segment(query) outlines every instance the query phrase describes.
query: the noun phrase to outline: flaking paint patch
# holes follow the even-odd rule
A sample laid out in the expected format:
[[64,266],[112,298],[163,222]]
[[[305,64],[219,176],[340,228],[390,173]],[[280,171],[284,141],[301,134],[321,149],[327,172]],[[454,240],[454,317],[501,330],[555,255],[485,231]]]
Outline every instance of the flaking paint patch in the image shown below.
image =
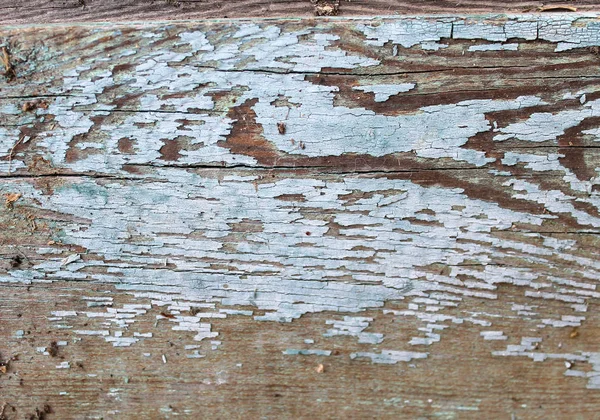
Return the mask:
[[[325,182],[312,178],[284,179],[255,188],[243,177],[230,177],[230,181],[218,181],[171,169],[163,169],[163,178],[174,184],[172,188],[142,180],[129,186],[110,182],[100,185],[92,180],[79,180],[71,187],[65,184],[51,196],[44,196],[32,188],[24,197],[38,199],[43,206],[90,222],[83,231],[78,225],[66,225],[64,243],[82,246],[90,253],[103,255],[107,260],[120,261],[100,278],[141,298],[154,296],[153,305],[164,306],[175,318],[166,320],[176,330],[194,332],[196,341],[216,336],[207,323],[198,322],[200,318],[225,317],[229,310],[214,311],[214,299],[226,306],[252,305],[269,312],[257,320],[289,321],[308,312],[328,310],[351,312],[381,306],[386,300],[410,298],[414,309],[397,315],[417,317],[428,323],[421,330],[426,336],[411,338],[409,345],[429,345],[440,340],[445,321],[459,324],[465,321],[488,327],[493,324],[485,320],[453,318],[437,313],[441,309],[458,305],[453,295],[425,298],[421,294],[443,291],[485,297],[479,290],[494,290],[494,283],[505,282],[536,288],[537,273],[498,268],[485,264],[503,252],[482,245],[465,247],[449,240],[447,229],[455,229],[456,240],[462,237],[489,243],[490,227],[508,229],[518,220],[538,224],[552,216],[533,216],[503,209],[492,203],[468,199],[458,190],[419,187],[408,181],[357,177],[346,178],[343,182]],[[106,307],[104,312],[83,312],[83,316],[107,320],[104,325],[118,328],[117,332],[106,329],[73,332],[79,335],[99,335],[114,346],[129,346],[144,336],[130,332],[130,321],[151,308],[143,306]],[[259,217],[264,222],[261,234],[252,233],[236,245],[235,265],[241,274],[252,268],[254,275],[236,279],[235,271],[216,272],[190,258],[232,258],[219,252],[234,222]],[[65,271],[61,256],[48,253],[51,259],[25,272],[29,278],[60,279],[96,265],[84,260],[77,272]],[[302,208],[336,211],[335,221],[342,227],[339,237],[328,237],[321,224],[305,224]],[[363,333],[365,319],[346,317],[347,324],[334,322],[334,328],[327,336],[356,334],[360,342],[378,343],[385,338],[381,335]],[[452,268],[448,276],[433,276],[417,267],[442,262],[456,265],[479,254],[483,272],[459,267]],[[425,208],[434,211],[443,227],[410,224],[405,221]],[[300,190],[304,200],[285,207],[279,207],[275,199],[292,188]],[[164,263],[164,256],[186,274],[179,277],[174,271],[140,268],[150,264]],[[355,190],[374,192],[373,198],[345,204],[342,197]],[[359,261],[373,256],[373,252],[353,251],[356,245],[366,246],[383,251],[372,264]],[[384,356],[370,356],[376,364],[405,360],[393,352]],[[369,282],[360,286],[334,280],[354,270],[354,279]],[[522,250],[531,254],[549,257],[554,254],[542,247],[530,246]],[[299,252],[295,246],[308,241],[319,248],[302,252],[303,258],[293,257]],[[203,305],[206,310],[189,317],[173,313]],[[395,191],[401,200],[385,200],[386,206],[379,205],[385,197],[377,191]],[[197,230],[206,230],[206,239],[192,239],[187,236]],[[135,223],[142,208],[153,209],[152,214],[145,214],[144,223]],[[56,322],[61,322],[63,316],[73,316],[73,311],[55,311]],[[116,220],[109,216],[115,208],[122,209],[122,219]],[[306,264],[314,265],[317,259],[324,269],[306,271]],[[479,281],[458,281],[455,276],[467,274]],[[252,316],[252,312],[232,309],[234,315]],[[562,299],[561,294],[547,294],[546,298]],[[187,302],[184,296],[197,298],[197,303]],[[504,243],[511,251],[519,245]],[[361,274],[368,265],[371,276]],[[263,212],[267,208],[279,209],[275,212]],[[482,225],[482,214],[490,225]],[[418,251],[412,246],[416,242],[421,243]],[[175,302],[172,293],[182,294]],[[194,191],[192,200],[186,190]],[[142,290],[159,292],[150,295]],[[180,209],[175,215],[168,210]],[[354,263],[347,257],[360,259]],[[171,215],[165,224],[165,214]],[[463,255],[461,249],[472,252]],[[398,229],[405,233],[391,233]]]
[[324,335],[324,337],[344,336],[353,336],[357,337],[359,343],[380,344],[383,340],[383,334],[379,333],[363,332],[370,324],[373,320],[373,318],[361,317],[354,317],[346,316],[341,320],[329,320],[325,323],[329,325],[333,325],[333,328],[328,330]]
[[[508,210],[492,200],[471,199],[460,188],[426,187],[410,181],[381,177],[345,176],[333,180],[313,175],[291,176],[269,182],[244,171],[222,178],[170,168],[154,170],[151,175],[99,182],[92,178],[67,180],[49,196],[29,184],[9,181],[0,186],[1,192],[20,191],[31,209],[50,210],[70,217],[55,223],[64,245],[81,247],[91,256],[63,263],[69,256],[51,245],[43,250],[45,261],[0,275],[0,281],[94,280],[114,285],[151,304],[116,307],[111,299],[85,299],[89,311],[53,311],[51,320],[57,328],[72,328],[71,317],[85,317],[97,323],[97,329],[71,330],[78,336],[96,336],[115,346],[134,346],[140,340],[153,339],[151,331],[136,331],[136,320],[157,306],[174,316],[156,318],[174,330],[191,332],[192,338],[219,352],[218,333],[206,319],[245,316],[256,320],[289,322],[307,313],[330,311],[349,315],[331,320],[324,341],[343,335],[357,336],[359,344],[380,344],[384,334],[364,332],[372,318],[353,316],[364,310],[380,308],[390,301],[405,301],[408,310],[381,312],[400,318],[413,317],[423,324],[405,345],[434,347],[450,324],[472,323],[482,328],[481,340],[505,340],[503,332],[494,330],[494,314],[448,315],[444,312],[457,307],[464,298],[495,299],[498,284],[518,285],[529,299],[552,299],[585,314],[588,299],[597,298],[594,282],[600,278],[600,263],[570,252],[577,244],[530,231],[529,241],[510,240],[497,233],[510,233],[518,223],[539,226],[563,213],[573,216],[581,225],[598,227],[598,218],[574,204],[598,204],[593,188],[597,180],[580,181],[560,161],[562,154],[506,152],[499,162],[507,168],[521,165],[531,172],[560,172],[572,190],[589,194],[588,198],[540,188],[534,179],[506,178],[505,186],[514,189],[513,198],[542,205],[548,215]],[[284,31],[275,24],[239,24],[218,42],[202,29],[181,32],[176,49],[122,50],[121,57],[131,57],[133,65],[126,71],[96,70],[94,61],[75,66],[62,74],[62,85],[51,88],[57,98],[37,117],[53,116],[56,127],[36,134],[35,147],[56,167],[80,173],[125,175],[124,164],[166,166],[159,150],[167,142],[186,136],[190,141],[176,162],[182,166],[221,163],[254,166],[257,159],[223,148],[236,121],[217,109],[215,93],[230,93],[230,108],[254,100],[253,110],[265,140],[280,152],[318,158],[352,153],[373,156],[410,152],[423,159],[447,158],[480,166],[499,161],[478,150],[465,148],[475,135],[493,130],[495,141],[551,142],[596,113],[597,101],[587,99],[586,90],[563,99],[579,99],[579,109],[535,114],[502,127],[487,118],[490,113],[546,105],[542,99],[531,95],[505,100],[466,100],[450,104],[420,107],[399,116],[381,115],[367,108],[335,105],[338,87],[312,84],[304,75],[329,69],[372,72],[381,61],[341,49],[339,36],[314,29]],[[449,46],[442,39],[484,40],[495,43],[468,49],[514,49],[507,39],[538,40],[557,43],[556,51],[600,45],[597,22],[575,27],[578,17],[518,17],[492,23],[486,19],[410,18],[355,24],[373,46],[392,42],[393,57],[414,46],[435,51]],[[585,361],[599,371],[598,354],[532,355],[535,339],[523,339],[521,344],[494,355]],[[351,353],[353,358],[369,358],[375,363],[393,364],[427,357],[428,353],[398,350]],[[356,89],[374,93],[375,103],[415,87],[409,83],[362,85]],[[117,77],[128,78],[129,93],[140,96],[120,108],[102,96],[117,85]],[[580,326],[585,316],[565,315],[539,319],[538,328]],[[0,154],[8,156],[20,135],[16,127],[0,127]],[[16,105],[1,105],[0,114],[7,118],[22,117],[19,124],[33,124],[32,116],[20,114]],[[237,234],[232,227],[246,220],[260,220],[262,231]],[[520,316],[537,318],[537,305],[511,305],[511,311]],[[282,349],[285,354],[329,355],[329,349]],[[118,143],[123,138],[135,140],[134,153],[120,154]],[[25,168],[25,152],[12,155],[11,170]],[[497,263],[516,256],[531,264],[516,268]],[[141,36],[150,39],[165,37],[161,29],[153,28]],[[573,267],[569,275],[554,275],[563,263]],[[303,198],[284,203],[276,198],[290,193]],[[67,159],[70,146],[83,153],[80,159]],[[187,357],[200,358],[207,347],[197,347]],[[290,107],[272,106],[279,97],[286,97]],[[192,317],[182,313],[192,307],[203,308]],[[278,121],[286,121],[285,135],[277,131]],[[430,268],[436,264],[448,268],[438,273]],[[8,172],[8,161],[2,160],[0,171]],[[588,387],[600,387],[591,374]],[[256,307],[257,311],[236,309],[240,305]],[[330,215],[330,221],[315,218],[315,214]],[[510,171],[489,172],[507,178]],[[597,136],[596,128],[583,133]]]
[[[382,156],[393,153],[414,151],[417,156],[432,159],[446,157],[480,166],[493,161],[481,152],[462,148],[470,137],[490,129],[484,113],[539,105],[543,102],[537,97],[520,97],[513,101],[472,100],[456,104],[425,107],[410,115],[385,116],[366,109],[334,106],[334,95],[337,88],[330,86],[317,86],[305,81],[302,75],[287,75],[240,72],[231,73],[204,69],[199,70],[191,66],[170,67],[165,63],[157,63],[154,57],[148,59],[151,66],[141,65],[137,67],[133,87],[148,91],[168,86],[171,91],[186,91],[197,86],[210,84],[210,87],[198,89],[193,96],[180,100],[161,100],[155,95],[143,95],[140,100],[141,109],[153,112],[134,113],[117,124],[104,124],[97,151],[75,162],[66,162],[67,146],[75,136],[84,134],[91,129],[93,116],[106,115],[106,106],[98,104],[100,110],[87,113],[63,110],[76,105],[77,97],[62,97],[51,105],[47,112],[60,115],[55,118],[61,128],[50,133],[41,133],[38,145],[51,151],[53,165],[72,169],[79,172],[104,170],[108,167],[120,172],[123,165],[132,164],[160,163],[160,149],[165,141],[188,135],[197,150],[184,150],[178,160],[180,164],[223,162],[230,164],[255,164],[254,158],[233,154],[218,144],[227,140],[235,121],[223,116],[209,113],[214,104],[208,95],[236,86],[244,86],[246,90],[237,98],[234,107],[248,100],[260,99],[253,107],[265,138],[279,150],[292,155],[319,156],[337,156],[348,153]],[[408,89],[411,84],[402,84],[397,86],[377,85],[361,88],[376,93],[375,101],[384,101],[392,94]],[[126,155],[116,152],[121,138],[140,139],[136,155]],[[271,105],[281,94],[297,106],[291,109]],[[99,88],[89,82],[74,85],[85,93],[96,93]],[[206,109],[206,114],[186,114],[191,107]],[[285,121],[286,133],[282,136],[277,129],[277,121]],[[202,124],[180,128],[182,119]],[[164,107],[174,107],[178,112],[157,112]],[[305,144],[299,149],[295,144]]]
[[382,350],[381,353],[359,352],[351,354],[351,359],[360,358],[370,358],[373,363],[390,364],[395,364],[399,362],[409,362],[415,359],[424,359],[428,357],[428,353],[416,352],[412,352],[388,350]]
[[586,118],[596,117],[600,115],[600,99],[582,103],[580,109],[563,111],[555,113],[534,113],[525,121],[514,123],[496,130],[494,130],[500,133],[493,137],[495,141],[504,141],[512,138],[516,138],[522,141],[535,142],[556,141],[557,137],[563,134],[566,129],[577,126]]
[[494,43],[492,44],[474,45],[469,47],[468,50],[469,52],[482,51],[517,51],[519,44],[513,43],[504,44],[498,43]]
[[[337,36],[306,31],[288,33],[275,26],[242,25],[236,34],[214,46],[201,31],[182,32],[180,45],[189,45],[190,51],[174,56],[167,51],[157,50],[136,58],[138,63],[132,73],[131,93],[141,92],[139,104],[142,110],[156,113],[134,113],[122,123],[101,125],[101,135],[96,145],[88,142],[87,147],[100,149],[75,162],[65,163],[67,146],[75,136],[84,135],[93,127],[92,118],[110,114],[116,106],[98,102],[94,97],[116,83],[110,71],[90,73],[90,65],[81,65],[65,73],[64,84],[61,94],[72,93],[77,95],[60,96],[51,105],[46,113],[54,115],[60,129],[38,134],[38,146],[47,148],[54,166],[67,166],[76,171],[100,170],[108,166],[116,170],[127,164],[143,164],[159,161],[164,140],[172,140],[180,136],[190,136],[197,150],[185,150],[178,162],[182,164],[220,162],[231,164],[255,164],[255,160],[247,156],[234,155],[216,144],[226,140],[234,121],[211,113],[214,104],[208,95],[241,86],[248,90],[235,100],[234,107],[250,99],[260,99],[253,109],[257,114],[257,121],[263,128],[265,138],[283,152],[314,157],[355,153],[381,156],[392,153],[414,151],[419,156],[431,159],[447,157],[479,166],[494,161],[477,151],[462,148],[468,138],[489,129],[484,113],[538,105],[541,101],[536,98],[522,98],[513,103],[502,101],[474,101],[450,105],[424,108],[414,115],[393,117],[378,115],[365,109],[332,106],[336,87],[316,86],[303,80],[303,76],[294,74],[261,74],[244,70],[262,69],[318,72],[325,67],[351,69],[374,65],[378,62],[365,61],[332,47]],[[444,32],[455,25],[455,35],[467,39],[478,38],[471,32],[484,31],[483,39],[494,39],[494,31],[506,32],[507,37],[520,37],[531,24],[529,20],[508,20],[504,26],[480,22],[457,22],[407,19],[396,22],[385,21],[376,27],[376,31],[403,32],[395,26],[401,26],[415,36],[420,33],[415,28],[425,28],[421,38],[428,39],[430,33]],[[115,153],[121,138],[143,139],[144,150],[138,150],[134,156]],[[198,92],[183,99],[161,99],[151,94],[142,94],[166,87],[171,92]],[[269,104],[282,94],[300,106],[290,110]],[[368,88],[376,93],[376,102],[390,97],[390,85],[373,85]],[[286,120],[286,136],[277,135],[276,122]],[[179,128],[182,118],[201,123],[193,128]],[[186,114],[191,107],[205,109],[207,114]],[[157,112],[165,107],[175,109],[182,114]],[[223,47],[229,51],[231,59],[222,61]],[[171,66],[185,58],[194,60],[185,65]],[[304,68],[300,63],[319,63],[318,67]],[[245,49],[240,48],[249,41],[260,42]],[[85,112],[67,110],[88,105]],[[222,72],[235,67],[236,73]],[[330,138],[322,139],[322,133],[329,133]],[[302,144],[307,146],[299,149],[293,144]],[[308,41],[301,41],[300,36],[308,36]],[[289,63],[282,57],[293,57]]]
[[386,85],[362,86],[355,87],[352,89],[366,92],[370,92],[374,93],[374,98],[375,102],[383,102],[387,101],[390,97],[402,92],[407,92],[415,88],[416,84],[414,83],[405,83],[401,84],[393,85],[394,84]]

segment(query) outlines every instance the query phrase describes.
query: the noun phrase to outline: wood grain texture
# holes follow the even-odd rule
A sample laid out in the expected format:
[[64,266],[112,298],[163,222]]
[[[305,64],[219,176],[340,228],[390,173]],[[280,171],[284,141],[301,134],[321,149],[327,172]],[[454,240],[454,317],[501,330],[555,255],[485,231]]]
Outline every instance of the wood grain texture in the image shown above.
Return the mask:
[[593,418],[597,415],[600,381],[598,338],[599,227],[600,21],[595,14],[478,17],[432,17],[311,20],[298,19],[136,24],[81,24],[57,27],[11,26],[0,33],[5,69],[0,92],[0,192],[6,201],[0,213],[0,357],[5,363],[0,374],[0,417],[23,418],[32,415],[65,418],[207,417],[252,418],[415,417],[468,418]]
[[256,17],[265,18],[311,17],[319,13],[319,6],[324,7],[330,6],[335,15],[344,17],[355,16],[386,15],[443,14],[524,13],[540,11],[563,13],[573,9],[579,12],[599,11],[598,1],[590,0],[551,0],[543,1],[511,0],[500,2],[495,1],[461,0],[323,0],[316,1],[306,0],[111,0],[2,0],[0,4],[0,23],[9,24],[54,23],[92,21],[125,21],[240,18]]

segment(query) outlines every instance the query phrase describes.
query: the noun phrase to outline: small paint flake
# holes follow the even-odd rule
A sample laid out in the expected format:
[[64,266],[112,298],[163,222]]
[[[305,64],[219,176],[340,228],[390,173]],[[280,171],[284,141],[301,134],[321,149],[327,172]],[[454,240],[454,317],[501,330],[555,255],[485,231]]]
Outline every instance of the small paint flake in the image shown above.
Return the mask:
[[197,358],[202,358],[206,357],[204,355],[200,354],[198,350],[193,350],[195,351],[191,354],[187,354],[186,356],[188,359]]
[[167,359],[165,355],[163,353],[162,358],[162,360],[165,365],[167,363]]
[[110,336],[112,337],[105,337],[106,342],[111,342],[114,347],[127,347],[132,345],[139,341],[139,339],[130,337],[114,337]]
[[329,356],[331,355],[331,351],[327,350],[313,349],[305,350],[307,349],[287,349],[281,353],[288,355],[312,355],[325,356]]
[[428,357],[428,353],[412,352],[402,351],[386,350],[382,350],[381,353],[374,353],[364,352],[352,353],[350,356],[351,359],[355,359],[359,357],[367,357],[371,359],[373,363],[391,364],[395,364],[398,362],[408,362],[414,359],[423,359]]
[[200,345],[185,345],[184,348],[186,350],[190,350],[199,349],[200,347]]
[[72,331],[76,334],[85,335],[96,335],[107,336],[109,335],[109,331],[105,330],[93,331],[95,330],[76,330]]
[[82,300],[91,301],[95,301],[110,302],[114,301],[112,297],[100,297],[84,296],[86,297],[82,297]]
[[51,314],[56,317],[72,317],[77,316],[77,312],[75,311],[52,311]]
[[73,254],[69,256],[68,256],[62,260],[60,265],[63,266],[65,266],[78,260],[81,258],[80,254]]
[[506,340],[508,337],[504,335],[502,331],[483,331],[479,334],[485,339],[483,340]]

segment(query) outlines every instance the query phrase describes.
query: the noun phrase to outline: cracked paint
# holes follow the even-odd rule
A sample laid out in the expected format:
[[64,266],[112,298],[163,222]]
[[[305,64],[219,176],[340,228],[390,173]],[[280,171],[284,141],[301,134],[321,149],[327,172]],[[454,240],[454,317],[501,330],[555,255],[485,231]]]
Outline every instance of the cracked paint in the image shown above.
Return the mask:
[[[346,338],[354,343],[347,359],[382,364],[412,363],[431,356],[449,331],[466,324],[480,328],[478,339],[490,345],[490,354],[499,357],[526,357],[538,362],[555,359],[592,366],[590,371],[567,368],[564,375],[588,378],[588,388],[600,389],[600,359],[596,351],[546,352],[539,349],[543,339],[527,332],[517,337],[496,325],[511,317],[533,321],[538,329],[584,327],[589,302],[599,296],[595,284],[600,277],[595,238],[600,223],[598,193],[598,158],[587,142],[598,142],[596,86],[562,86],[549,94],[542,89],[521,94],[511,78],[483,79],[463,92],[449,89],[454,77],[477,78],[472,74],[449,76],[442,63],[462,57],[513,56],[534,45],[562,66],[580,49],[600,46],[599,23],[588,16],[522,16],[503,19],[400,18],[322,22],[314,27],[268,22],[228,22],[218,31],[210,24],[183,24],[169,28],[174,36],[159,25],[141,25],[143,31],[129,36],[139,44],[116,45],[113,52],[79,56],[74,49],[50,47],[43,53],[61,62],[55,70],[42,63],[30,82],[16,80],[0,98],[0,192],[22,194],[6,213],[35,223],[34,235],[48,235],[47,240],[23,247],[29,263],[0,271],[0,282],[35,284],[63,281],[109,284],[138,303],[116,303],[113,296],[83,296],[84,310],[58,308],[46,316],[55,328],[69,330],[75,337],[103,341],[114,347],[135,349],[140,342],[155,339],[156,329],[138,328],[146,316],[168,330],[186,333],[185,357],[199,360],[228,346],[215,324],[243,317],[259,322],[293,322],[308,314],[324,314],[323,331],[279,349],[285,356],[335,357],[333,344]],[[396,344],[368,312],[420,325]],[[48,95],[49,105],[24,112],[16,99],[34,95],[31,85]],[[501,301],[496,308],[503,285],[516,286],[527,304]],[[82,32],[83,43],[94,45],[112,30],[101,27]],[[432,54],[420,62],[422,70],[397,70],[408,63],[409,53]],[[481,300],[481,312],[458,313],[464,300]],[[504,94],[491,98],[484,95],[487,85],[506,83]],[[537,302],[552,302],[562,309],[549,315]],[[579,158],[566,142],[585,149],[587,154]],[[62,361],[55,369],[73,369],[69,361]],[[227,383],[226,373],[209,383]],[[519,67],[514,63],[506,74],[512,77]],[[85,329],[76,327],[83,318],[89,325]],[[117,387],[107,394],[120,399]],[[51,355],[44,346],[36,351]]]

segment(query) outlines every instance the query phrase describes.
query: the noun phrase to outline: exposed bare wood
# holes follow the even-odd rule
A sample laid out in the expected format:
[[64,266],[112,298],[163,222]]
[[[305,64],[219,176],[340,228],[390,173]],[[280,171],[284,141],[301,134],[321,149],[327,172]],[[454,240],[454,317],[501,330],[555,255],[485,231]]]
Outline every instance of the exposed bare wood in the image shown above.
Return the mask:
[[600,10],[596,0],[554,0],[538,1],[510,0],[501,2],[488,0],[484,1],[470,0],[464,1],[446,0],[278,0],[111,0],[6,0],[0,3],[0,23],[11,24],[38,23],[54,23],[92,21],[126,21],[147,20],[216,19],[231,18],[266,17],[277,18],[321,16],[345,16],[436,14],[449,14],[556,12],[588,12]]
[[35,415],[61,418],[136,417],[336,417],[343,413],[359,417],[590,418],[598,412],[600,357],[597,347],[600,220],[598,194],[600,102],[600,27],[596,14],[543,15],[502,17],[371,18],[310,21],[296,19],[140,24],[81,24],[61,27],[13,26],[0,33],[15,74],[1,79],[0,106],[0,300],[2,307],[0,329],[0,406],[8,419]]

